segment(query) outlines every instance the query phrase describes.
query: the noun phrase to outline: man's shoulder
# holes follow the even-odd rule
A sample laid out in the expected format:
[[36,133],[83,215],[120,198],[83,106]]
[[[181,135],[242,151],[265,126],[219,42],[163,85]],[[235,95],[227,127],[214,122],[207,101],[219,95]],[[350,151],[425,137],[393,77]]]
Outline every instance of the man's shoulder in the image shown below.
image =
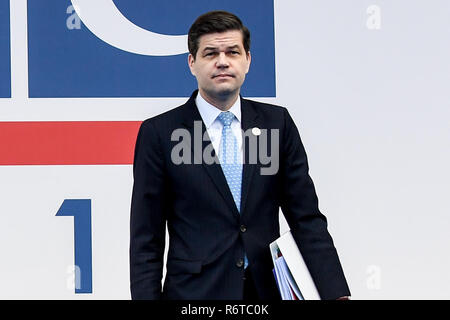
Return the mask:
[[287,108],[283,106],[270,103],[264,102],[248,99],[242,99],[242,104],[243,102],[242,108],[249,108],[253,109],[254,113],[258,115],[262,119],[268,123],[271,123],[280,126],[283,124],[288,113]]
[[[172,130],[175,128],[179,128],[188,115],[193,112],[193,108],[192,101],[188,100],[187,102],[164,112],[149,118],[143,121],[142,126],[145,127],[151,126],[160,131]],[[284,119],[288,112],[286,107],[280,105],[258,101],[252,99],[242,98],[242,107],[245,108],[251,107],[259,116],[273,120],[278,119]]]
[[282,106],[274,104],[263,102],[245,98],[241,98],[244,103],[248,103],[250,104],[259,111],[276,112],[285,112],[286,108]]
[[183,121],[187,111],[186,108],[187,108],[186,103],[181,105],[154,116],[146,119],[143,121],[142,126],[154,126],[158,128],[158,129],[163,128],[167,128],[175,126],[179,126],[180,122]]

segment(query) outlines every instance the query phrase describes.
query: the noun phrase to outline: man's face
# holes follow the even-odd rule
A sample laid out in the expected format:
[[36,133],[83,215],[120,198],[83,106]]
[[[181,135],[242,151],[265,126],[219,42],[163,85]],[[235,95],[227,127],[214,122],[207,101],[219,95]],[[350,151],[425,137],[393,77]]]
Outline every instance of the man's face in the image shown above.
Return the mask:
[[212,33],[201,36],[199,40],[199,47],[195,58],[190,54],[188,60],[191,72],[197,79],[199,90],[211,98],[222,99],[234,94],[238,93],[245,79],[245,75],[248,73],[251,61],[250,52],[246,54],[243,44],[243,36],[241,31],[237,30],[232,30],[221,33]]

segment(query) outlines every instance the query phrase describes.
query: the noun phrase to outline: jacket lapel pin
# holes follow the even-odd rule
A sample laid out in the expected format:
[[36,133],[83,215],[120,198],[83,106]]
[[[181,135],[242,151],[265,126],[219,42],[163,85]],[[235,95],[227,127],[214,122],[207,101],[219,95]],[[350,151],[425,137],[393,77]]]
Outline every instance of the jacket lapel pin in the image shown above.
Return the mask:
[[252,134],[256,136],[259,136],[261,134],[261,130],[257,127],[253,127],[255,128],[252,128]]

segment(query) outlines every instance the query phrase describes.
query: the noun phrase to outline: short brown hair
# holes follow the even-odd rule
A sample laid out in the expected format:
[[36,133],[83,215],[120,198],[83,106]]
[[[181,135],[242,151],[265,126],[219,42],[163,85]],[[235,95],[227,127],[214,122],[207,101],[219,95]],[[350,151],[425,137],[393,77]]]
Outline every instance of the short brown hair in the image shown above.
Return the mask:
[[243,45],[247,54],[250,49],[250,32],[247,27],[245,27],[240,19],[235,15],[226,11],[211,11],[199,16],[190,28],[188,35],[188,45],[189,51],[195,59],[198,49],[200,37],[206,34],[215,33],[219,33],[231,30],[238,30],[242,32],[243,38]]

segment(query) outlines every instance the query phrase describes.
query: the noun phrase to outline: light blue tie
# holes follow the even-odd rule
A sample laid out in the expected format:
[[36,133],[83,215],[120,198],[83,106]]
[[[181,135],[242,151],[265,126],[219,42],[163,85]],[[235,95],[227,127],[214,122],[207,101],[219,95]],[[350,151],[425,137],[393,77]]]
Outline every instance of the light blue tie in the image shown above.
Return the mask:
[[[242,164],[238,150],[238,145],[237,140],[232,131],[231,124],[235,116],[230,111],[219,113],[218,119],[223,125],[220,150],[220,158],[221,166],[239,213],[241,210],[241,198],[242,176]],[[244,268],[246,268],[248,264],[247,256],[245,254],[244,261]]]

